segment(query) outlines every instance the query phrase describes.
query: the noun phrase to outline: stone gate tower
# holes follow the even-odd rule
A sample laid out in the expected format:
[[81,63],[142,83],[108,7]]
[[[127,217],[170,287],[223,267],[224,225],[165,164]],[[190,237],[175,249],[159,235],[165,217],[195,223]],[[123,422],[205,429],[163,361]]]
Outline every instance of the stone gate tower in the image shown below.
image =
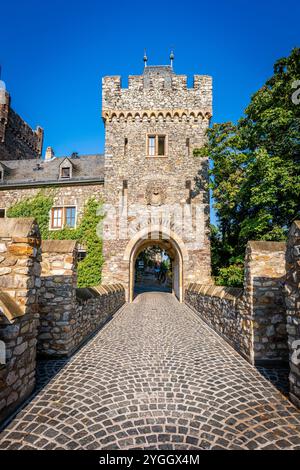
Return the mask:
[[[105,234],[109,228],[110,235],[104,235],[103,253],[105,261],[103,272],[103,283],[120,282],[126,286],[129,301],[132,297],[135,259],[146,246],[158,244],[168,252],[173,262],[173,291],[181,301],[185,286],[191,282],[208,282],[210,277],[209,208],[208,177],[208,162],[206,158],[193,156],[193,149],[202,147],[206,140],[205,133],[212,115],[212,78],[205,75],[195,75],[192,89],[187,87],[187,76],[175,74],[172,66],[146,66],[142,75],[129,76],[128,88],[122,88],[120,76],[103,77],[103,93],[102,114],[105,125],[105,201],[109,207],[105,224]],[[196,234],[197,240],[187,234],[180,224],[178,216],[180,212],[187,215],[183,224]],[[172,211],[169,233],[166,228],[165,217],[161,215],[161,210],[166,207]],[[141,209],[142,219],[137,220],[134,215],[137,207]],[[151,212],[152,218],[150,223],[148,216]],[[116,220],[115,229],[111,229]],[[153,218],[153,213],[159,214]]]

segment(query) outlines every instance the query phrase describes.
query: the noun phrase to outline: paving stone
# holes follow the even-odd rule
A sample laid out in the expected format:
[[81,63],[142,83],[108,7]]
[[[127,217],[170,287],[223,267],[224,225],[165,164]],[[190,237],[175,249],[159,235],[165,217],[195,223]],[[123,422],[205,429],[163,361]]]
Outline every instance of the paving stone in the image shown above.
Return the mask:
[[137,297],[134,303],[125,306],[106,327],[69,360],[45,361],[39,367],[39,383],[36,394],[26,406],[0,434],[0,449],[179,449],[297,449],[300,444],[300,412],[266,379],[267,375],[257,370],[240,356],[185,305],[179,303],[170,293],[146,293]]

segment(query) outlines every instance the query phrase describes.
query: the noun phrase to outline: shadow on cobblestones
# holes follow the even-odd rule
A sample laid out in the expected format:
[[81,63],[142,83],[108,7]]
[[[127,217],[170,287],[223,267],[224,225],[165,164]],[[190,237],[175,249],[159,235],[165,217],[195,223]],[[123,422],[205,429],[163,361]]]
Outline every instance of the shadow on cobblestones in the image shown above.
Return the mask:
[[49,360],[43,359],[39,359],[37,362],[36,381],[36,385],[34,395],[38,393],[41,390],[50,382],[52,378],[56,376],[59,371],[68,363],[69,359],[67,358],[60,359],[53,359]]
[[282,394],[288,397],[289,393],[289,367],[276,367],[272,366],[268,367],[256,366],[257,370],[261,373],[263,377],[273,384]]

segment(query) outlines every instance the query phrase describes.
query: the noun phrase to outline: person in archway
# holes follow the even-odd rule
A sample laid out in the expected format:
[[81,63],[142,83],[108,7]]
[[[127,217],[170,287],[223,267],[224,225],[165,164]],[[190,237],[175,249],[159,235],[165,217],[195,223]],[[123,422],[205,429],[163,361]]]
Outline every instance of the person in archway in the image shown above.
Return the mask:
[[158,281],[159,280],[160,270],[160,265],[157,261],[155,264],[154,270],[155,276],[155,277]]
[[160,266],[159,276],[159,280],[161,284],[164,284],[166,281],[167,268],[165,263],[163,261]]

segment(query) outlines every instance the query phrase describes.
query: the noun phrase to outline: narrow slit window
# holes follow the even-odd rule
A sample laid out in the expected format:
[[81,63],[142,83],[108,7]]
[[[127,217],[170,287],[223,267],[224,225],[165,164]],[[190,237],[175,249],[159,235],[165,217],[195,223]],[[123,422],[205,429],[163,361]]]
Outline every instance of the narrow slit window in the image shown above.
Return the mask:
[[186,183],[187,196],[186,200],[187,204],[191,204],[192,188],[192,184],[191,180],[187,180]]
[[122,196],[123,204],[124,206],[126,203],[126,202],[128,195],[128,182],[127,180],[123,180]]
[[190,139],[188,138],[187,137],[186,142],[187,153],[189,156],[190,152]]
[[128,143],[128,139],[129,138],[125,137],[124,142],[124,154],[126,157],[127,153]]
[[0,218],[5,218],[5,216],[6,210],[4,209],[0,209]]

